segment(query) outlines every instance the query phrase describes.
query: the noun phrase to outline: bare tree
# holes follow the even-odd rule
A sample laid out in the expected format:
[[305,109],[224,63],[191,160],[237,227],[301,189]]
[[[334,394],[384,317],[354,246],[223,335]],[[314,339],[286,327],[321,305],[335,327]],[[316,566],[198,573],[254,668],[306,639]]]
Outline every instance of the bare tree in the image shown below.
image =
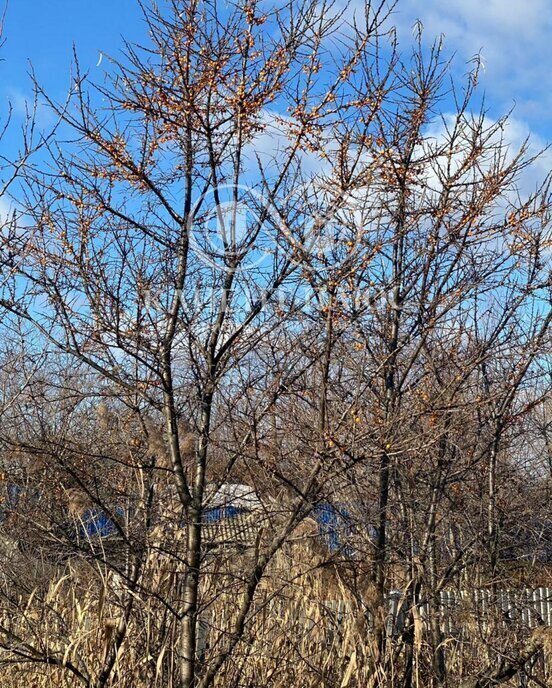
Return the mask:
[[[50,643],[25,639],[23,627],[4,628],[2,646],[9,662],[40,662],[87,686],[168,685],[186,688],[260,681],[248,648],[271,640],[259,631],[264,608],[311,588],[339,590],[356,609],[354,653],[346,644],[336,665],[304,656],[302,641],[272,648],[286,686],[299,664],[311,676],[304,685],[388,685],[392,675],[410,688],[425,670],[435,686],[448,680],[439,592],[464,585],[498,585],[509,535],[501,501],[511,476],[522,479],[511,450],[523,435],[518,424],[550,393],[543,356],[550,344],[549,182],[523,196],[519,190],[522,173],[532,161],[527,145],[512,153],[505,137],[507,118],[494,122],[474,106],[477,65],[462,90],[453,87],[454,115],[438,115],[449,71],[438,43],[427,51],[420,32],[409,56],[399,54],[393,31],[385,31],[392,5],[367,3],[363,16],[349,22],[329,4],[306,1],[269,8],[245,1],[231,4],[170,1],[166,9],[143,8],[151,39],[147,46],[126,45],[121,60],[112,59],[105,83],[92,85],[76,63],[71,98],[60,106],[35,86],[60,119],[54,135],[41,139],[41,154],[17,165],[19,218],[2,233],[1,303],[5,332],[17,333],[21,378],[8,392],[2,442],[24,487],[12,517],[11,536],[50,562],[45,581],[20,596],[38,601],[57,633]],[[77,561],[91,571],[87,610],[102,619],[104,599],[111,613],[98,638],[76,653],[73,629],[48,583]],[[229,485],[248,487],[256,506],[228,549],[208,516]],[[389,591],[400,590],[405,622],[398,636],[387,629]],[[28,608],[7,599],[9,614],[28,622]],[[334,524],[324,529],[316,519],[328,509]],[[199,633],[208,619],[211,626],[207,649]],[[100,515],[115,547],[98,532]],[[422,651],[421,610],[429,620]],[[6,567],[14,590],[19,569]],[[37,350],[46,360],[37,371]]]

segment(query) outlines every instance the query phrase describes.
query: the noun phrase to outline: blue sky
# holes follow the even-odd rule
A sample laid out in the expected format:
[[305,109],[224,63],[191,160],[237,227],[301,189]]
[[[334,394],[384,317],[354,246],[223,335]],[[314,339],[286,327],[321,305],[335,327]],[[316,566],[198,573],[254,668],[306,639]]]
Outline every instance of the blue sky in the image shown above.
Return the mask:
[[13,0],[9,0],[4,29],[5,44],[0,54],[4,61],[0,65],[0,93],[3,107],[9,98],[17,113],[21,110],[31,91],[28,73],[31,62],[40,81],[55,97],[62,98],[68,88],[73,43],[75,43],[83,68],[95,71],[101,76],[101,67],[96,69],[100,50],[116,55],[121,42],[121,35],[126,35],[130,38],[143,36],[143,29],[139,10],[135,0]]
[[[412,25],[417,18],[423,22],[427,39],[444,32],[447,55],[455,54],[454,69],[459,77],[467,71],[469,61],[478,51],[482,51],[484,66],[482,82],[492,118],[496,117],[516,104],[510,133],[514,146],[529,132],[533,135],[536,148],[552,141],[552,0],[399,0],[392,22],[397,25],[402,46],[406,48],[412,37]],[[101,79],[103,65],[96,66],[101,52],[117,55],[123,34],[132,41],[144,38],[144,27],[137,3],[131,0],[10,0],[5,25],[6,42],[0,54],[4,61],[0,65],[0,111],[5,110],[7,101],[11,101],[16,116],[23,112],[25,100],[30,95],[29,60],[33,65],[40,81],[53,96],[62,99],[68,87],[73,41],[76,45],[82,67],[89,70],[93,78]],[[2,146],[8,154],[18,141],[19,131],[13,126]],[[543,173],[550,165],[550,156],[540,164]],[[48,116],[43,110],[39,115],[46,121]],[[353,0],[352,7],[360,5],[361,0]]]

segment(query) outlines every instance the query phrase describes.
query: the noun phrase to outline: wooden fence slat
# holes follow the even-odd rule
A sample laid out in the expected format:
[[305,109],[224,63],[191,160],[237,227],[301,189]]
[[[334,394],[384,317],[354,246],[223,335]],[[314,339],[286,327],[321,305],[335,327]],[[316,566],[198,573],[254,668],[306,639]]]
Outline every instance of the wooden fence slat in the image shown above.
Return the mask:
[[[462,629],[456,617],[459,611],[464,611],[464,604],[469,603],[471,608],[481,621],[483,628],[499,613],[505,623],[518,623],[531,629],[542,623],[548,626],[552,625],[552,588],[541,588],[534,589],[508,590],[498,590],[493,598],[492,591],[483,589],[465,590],[446,590],[440,591],[434,612],[439,615],[440,625],[444,634],[449,636]],[[290,601],[275,599],[263,608],[263,619],[281,621],[285,618],[303,627],[306,633],[317,625],[326,626],[336,633],[355,612],[346,600],[329,600],[324,603],[313,603],[306,606],[300,600]],[[404,630],[404,625],[409,612],[404,603],[403,592],[393,591],[388,594],[385,622],[385,628],[388,635],[395,636]],[[215,618],[205,614],[199,621],[197,652],[201,657],[209,647],[209,634],[214,630],[221,632],[232,619],[222,619],[220,615]],[[427,601],[419,606],[420,616],[427,621],[431,606]],[[373,624],[372,614],[366,612],[369,624]]]

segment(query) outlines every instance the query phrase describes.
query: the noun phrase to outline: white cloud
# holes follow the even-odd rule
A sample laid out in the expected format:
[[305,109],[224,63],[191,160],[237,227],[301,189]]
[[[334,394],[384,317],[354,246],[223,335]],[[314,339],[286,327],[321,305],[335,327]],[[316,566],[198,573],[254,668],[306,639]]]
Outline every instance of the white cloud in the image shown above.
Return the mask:
[[[527,140],[527,149],[525,154],[527,158],[535,157],[533,163],[521,171],[518,188],[522,196],[528,195],[535,191],[544,181],[552,168],[552,149],[546,149],[546,143],[540,136],[532,132],[530,126],[525,122],[511,115],[503,126],[498,128],[489,141],[489,146],[496,145],[501,145],[507,148],[507,161],[512,161]],[[439,122],[430,127],[426,133],[427,137],[439,144],[443,144],[447,139],[445,124],[451,129],[456,118],[453,113],[443,115],[444,122]],[[484,121],[483,127],[488,130],[497,126],[497,122],[487,117]],[[453,162],[460,164],[463,160],[463,155],[459,153],[453,157]],[[469,141],[469,129],[466,133]]]
[[5,194],[4,196],[0,196],[0,240],[4,241],[13,235],[14,231],[19,231],[19,226],[14,224],[13,209],[13,205]]
[[486,72],[483,76],[483,86],[493,101],[500,107],[507,108],[516,102],[518,116],[531,119],[544,118],[541,131],[546,132],[549,108],[552,104],[552,51],[550,47],[550,38],[552,30],[552,2],[547,0],[440,0],[400,0],[391,21],[397,25],[403,43],[408,40],[412,25],[418,19],[423,23],[427,40],[444,33],[447,51],[458,55],[457,65],[465,71],[465,62],[481,51]]
[[45,129],[53,125],[56,121],[56,116],[50,107],[41,99],[35,103],[33,94],[28,94],[19,89],[13,88],[7,89],[7,100],[12,110],[12,115],[18,120],[22,121],[27,117],[34,117],[35,124],[41,129]]
[[0,226],[2,226],[7,220],[10,214],[11,204],[7,199],[0,196]]
[[[252,165],[252,169],[256,170],[257,164],[257,156],[262,164],[269,167],[274,163],[277,171],[287,156],[296,138],[288,132],[286,124],[298,124],[289,117],[266,108],[262,111],[259,124],[261,129],[253,138],[246,150],[244,155]],[[319,173],[328,167],[322,156],[313,152],[301,151],[295,157],[301,160],[303,173]]]
[[533,39],[543,30],[543,22],[550,13],[550,3],[546,0],[487,0],[483,3],[479,0],[449,0],[445,3],[437,0],[430,0],[423,4],[410,0],[410,5],[428,15],[436,28],[441,18],[450,19],[461,27],[473,33],[489,37],[488,29],[495,35],[509,35],[524,39]]

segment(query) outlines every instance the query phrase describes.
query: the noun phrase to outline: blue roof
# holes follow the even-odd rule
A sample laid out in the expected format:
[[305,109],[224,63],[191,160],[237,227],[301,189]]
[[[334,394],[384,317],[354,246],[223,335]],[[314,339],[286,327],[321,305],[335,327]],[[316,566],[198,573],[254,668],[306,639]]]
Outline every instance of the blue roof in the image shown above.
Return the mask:
[[[101,508],[94,507],[84,511],[80,519],[81,531],[81,535],[88,537],[97,537],[104,538],[115,534],[118,530],[115,524]],[[115,511],[118,516],[124,516],[124,510],[118,506]]]
[[[319,528],[320,535],[331,552],[339,552],[351,557],[355,552],[346,542],[354,531],[352,518],[345,505],[334,505],[327,502],[323,502],[313,507],[313,516]],[[203,521],[208,524],[213,524],[223,520],[237,517],[248,510],[241,506],[231,505],[208,507],[203,513]]]
[[347,539],[354,533],[353,522],[350,513],[344,505],[334,505],[327,502],[323,502],[315,506],[313,513],[315,519],[319,526],[320,532],[324,540],[330,551],[335,552],[339,551],[348,556],[352,556],[354,553],[353,549],[347,544]]

